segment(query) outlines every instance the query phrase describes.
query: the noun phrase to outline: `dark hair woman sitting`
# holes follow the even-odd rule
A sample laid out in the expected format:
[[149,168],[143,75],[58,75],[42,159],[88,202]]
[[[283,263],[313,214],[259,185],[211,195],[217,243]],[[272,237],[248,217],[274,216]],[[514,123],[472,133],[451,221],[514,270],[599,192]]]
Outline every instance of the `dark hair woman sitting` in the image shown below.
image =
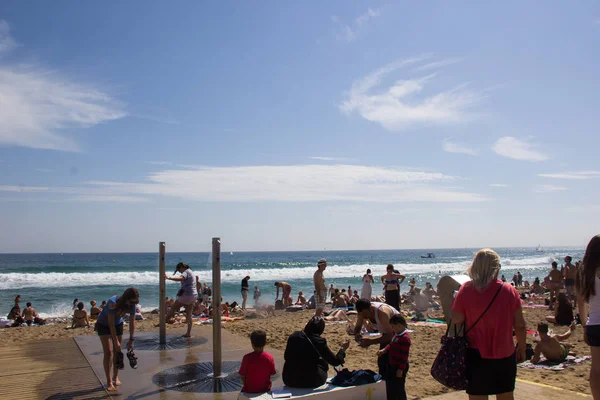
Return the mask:
[[282,375],[283,381],[288,387],[305,388],[315,388],[322,385],[326,382],[328,373],[328,365],[337,366],[343,364],[345,357],[345,350],[350,346],[350,341],[345,342],[335,355],[328,347],[325,339],[321,337],[325,327],[325,322],[323,318],[315,316],[308,322],[303,331],[296,331],[289,336],[284,356],[284,365]]

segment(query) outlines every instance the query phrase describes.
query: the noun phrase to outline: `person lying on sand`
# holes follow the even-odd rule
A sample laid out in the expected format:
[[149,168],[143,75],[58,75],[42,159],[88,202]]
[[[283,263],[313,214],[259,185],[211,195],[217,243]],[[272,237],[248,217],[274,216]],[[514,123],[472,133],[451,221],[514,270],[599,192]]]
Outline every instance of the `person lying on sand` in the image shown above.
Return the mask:
[[329,313],[330,314],[322,318],[326,321],[349,321],[349,319],[345,311],[343,310],[333,310],[333,311]]
[[575,329],[575,323],[572,324],[567,332],[561,335],[548,335],[548,324],[544,323],[539,323],[537,329],[541,340],[538,343],[535,348],[533,358],[531,359],[531,363],[536,364],[540,362],[540,356],[543,355],[548,361],[560,363],[566,359],[569,354],[569,349],[571,346],[567,343],[561,343],[561,341],[567,340]]

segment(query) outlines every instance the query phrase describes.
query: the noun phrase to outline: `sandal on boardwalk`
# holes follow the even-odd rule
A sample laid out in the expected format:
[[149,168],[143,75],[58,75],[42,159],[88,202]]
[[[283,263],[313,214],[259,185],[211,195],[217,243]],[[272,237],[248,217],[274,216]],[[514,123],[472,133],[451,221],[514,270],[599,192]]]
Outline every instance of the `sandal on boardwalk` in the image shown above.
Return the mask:
[[130,366],[132,369],[136,369],[137,367],[137,358],[134,353],[133,350],[131,350],[127,352],[127,357],[129,360]]

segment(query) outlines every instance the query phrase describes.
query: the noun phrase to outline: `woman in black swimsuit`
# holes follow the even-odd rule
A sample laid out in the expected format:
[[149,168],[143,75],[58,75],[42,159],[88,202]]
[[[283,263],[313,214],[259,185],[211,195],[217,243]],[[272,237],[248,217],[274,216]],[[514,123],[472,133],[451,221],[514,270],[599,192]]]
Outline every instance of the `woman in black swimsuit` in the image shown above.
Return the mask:
[[387,268],[387,273],[382,276],[381,280],[384,285],[385,289],[385,303],[393,307],[397,310],[400,310],[400,284],[405,280],[405,276],[401,274],[394,272],[394,267],[392,264],[388,264],[386,270]]

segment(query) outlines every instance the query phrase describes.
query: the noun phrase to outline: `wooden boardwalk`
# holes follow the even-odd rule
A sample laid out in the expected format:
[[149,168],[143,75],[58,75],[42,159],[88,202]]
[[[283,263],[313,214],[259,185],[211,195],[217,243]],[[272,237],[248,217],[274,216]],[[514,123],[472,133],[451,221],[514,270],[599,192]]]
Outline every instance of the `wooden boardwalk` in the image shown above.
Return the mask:
[[101,383],[74,340],[70,338],[66,339],[53,340],[4,346],[0,350],[0,387],[5,398],[24,399],[87,399],[107,399],[111,398],[104,389]]
[[[571,391],[543,384],[528,381],[517,378],[516,387],[514,394],[514,398],[517,400],[523,399],[524,400],[550,399],[555,400],[562,400],[591,399],[591,395]],[[422,400],[464,400],[468,398],[468,395],[463,391],[458,392],[453,392],[436,396],[428,397]],[[494,397],[490,396],[490,398],[496,398]]]

